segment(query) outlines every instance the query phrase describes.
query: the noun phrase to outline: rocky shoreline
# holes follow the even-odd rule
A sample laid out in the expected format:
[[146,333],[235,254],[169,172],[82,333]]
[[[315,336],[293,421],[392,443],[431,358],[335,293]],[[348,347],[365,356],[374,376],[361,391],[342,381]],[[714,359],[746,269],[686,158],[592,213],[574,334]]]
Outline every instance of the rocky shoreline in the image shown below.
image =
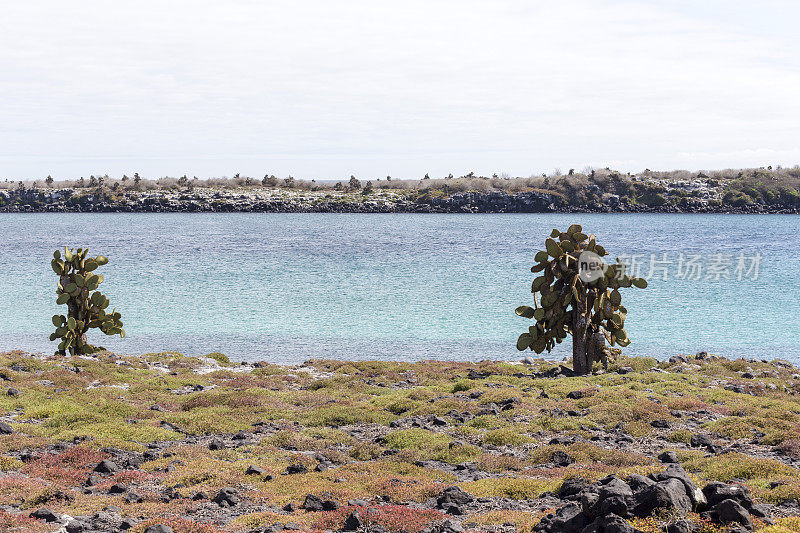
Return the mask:
[[129,357],[104,352],[94,357],[47,357],[9,351],[0,357],[0,523],[6,530],[79,533],[121,531],[138,533],[324,531],[472,533],[720,533],[741,532],[786,533],[800,529],[800,440],[800,371],[785,361],[731,360],[703,353],[664,361],[622,358],[594,376],[575,377],[569,368],[539,359],[522,364],[497,362],[465,363],[429,362],[418,363],[311,361],[288,368],[265,363],[233,364],[219,353],[196,359],[168,353]]
[[635,213],[798,214],[800,208],[790,205],[753,204],[736,206],[706,199],[685,199],[681,202],[649,205],[611,195],[577,206],[562,194],[537,191],[510,193],[502,191],[490,192],[464,192],[447,195],[380,189],[366,195],[359,192],[286,190],[282,189],[197,189],[181,191],[166,190],[110,192],[87,189],[22,189],[0,190],[0,212],[13,213],[76,212],[126,213],[231,212],[292,213]]

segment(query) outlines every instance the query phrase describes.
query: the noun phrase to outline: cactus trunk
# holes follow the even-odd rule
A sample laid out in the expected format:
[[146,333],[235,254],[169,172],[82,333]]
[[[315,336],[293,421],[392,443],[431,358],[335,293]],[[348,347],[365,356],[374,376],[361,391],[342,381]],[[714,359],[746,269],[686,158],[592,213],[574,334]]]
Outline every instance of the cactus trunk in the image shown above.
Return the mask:
[[601,362],[606,370],[608,367],[608,360],[605,351],[605,337],[602,332],[597,331],[589,336],[588,358],[588,365],[590,372],[595,362]]
[[579,375],[587,375],[591,370],[591,362],[589,358],[587,342],[587,336],[588,324],[586,318],[586,305],[585,300],[579,300],[575,305],[575,313],[572,326],[573,346],[573,369]]

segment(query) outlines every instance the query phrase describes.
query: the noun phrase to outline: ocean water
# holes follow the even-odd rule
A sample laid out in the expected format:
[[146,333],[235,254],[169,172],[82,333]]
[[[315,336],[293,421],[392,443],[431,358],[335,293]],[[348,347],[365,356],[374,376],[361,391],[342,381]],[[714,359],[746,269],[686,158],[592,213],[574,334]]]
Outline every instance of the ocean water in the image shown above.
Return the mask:
[[[90,332],[90,341],[127,355],[171,350],[193,355],[221,352],[233,359],[292,363],[314,358],[418,360],[516,360],[532,352],[518,353],[514,342],[531,322],[513,314],[516,305],[531,304],[532,258],[551,230],[579,223],[611,252],[650,278],[647,290],[625,289],[622,302],[630,309],[625,328],[633,342],[624,352],[661,358],[703,350],[731,357],[783,358],[800,363],[800,253],[797,249],[800,217],[787,216],[586,214],[582,215],[524,214],[493,215],[241,214],[0,214],[0,351],[16,348],[51,354],[51,315],[62,312],[55,302],[56,277],[49,264],[53,250],[66,244],[108,256],[111,262],[99,270],[107,281],[100,287],[122,313],[128,335],[125,339]],[[559,358],[568,355],[568,342],[549,355]]]

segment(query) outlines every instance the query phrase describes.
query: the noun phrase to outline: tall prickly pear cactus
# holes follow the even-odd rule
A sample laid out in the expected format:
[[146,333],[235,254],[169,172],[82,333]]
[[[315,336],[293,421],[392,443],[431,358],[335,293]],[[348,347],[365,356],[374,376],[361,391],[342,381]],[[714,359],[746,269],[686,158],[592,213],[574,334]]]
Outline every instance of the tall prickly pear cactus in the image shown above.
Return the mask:
[[620,288],[629,287],[646,288],[646,279],[626,275],[624,264],[618,260],[613,264],[606,264],[602,259],[608,252],[596,242],[595,236],[587,236],[580,225],[574,224],[564,233],[555,228],[545,243],[545,250],[535,254],[536,264],[530,270],[539,274],[533,281],[534,306],[519,306],[515,314],[536,321],[527,331],[520,335],[516,345],[519,351],[530,349],[538,353],[552,350],[556,343],[561,343],[570,333],[573,338],[573,365],[575,372],[582,375],[590,373],[594,362],[604,358],[606,340],[612,345],[626,346],[631,343],[624,328],[627,310],[621,303]]
[[71,355],[90,354],[104,349],[87,343],[86,332],[92,328],[97,328],[107,335],[119,335],[124,338],[126,332],[122,328],[121,314],[114,309],[111,313],[106,311],[110,303],[108,298],[96,289],[103,281],[103,276],[93,273],[98,267],[108,263],[108,258],[103,256],[87,257],[88,249],[68,249],[65,246],[63,258],[59,250],[55,250],[51,264],[54,272],[60,276],[57,288],[57,304],[67,306],[67,316],[54,314],[52,321],[57,330],[49,336],[51,341],[61,339],[56,353],[64,356],[68,350]]

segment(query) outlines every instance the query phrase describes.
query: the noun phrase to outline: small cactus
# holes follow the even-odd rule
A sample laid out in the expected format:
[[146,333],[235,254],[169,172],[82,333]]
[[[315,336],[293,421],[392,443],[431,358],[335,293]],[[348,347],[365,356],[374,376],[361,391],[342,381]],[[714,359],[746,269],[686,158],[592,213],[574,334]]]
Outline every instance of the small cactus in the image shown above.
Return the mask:
[[605,340],[611,345],[627,346],[631,342],[623,326],[628,311],[622,304],[620,288],[629,287],[645,288],[648,284],[644,278],[630,276],[625,273],[625,266],[619,260],[609,265],[603,263],[602,274],[592,280],[582,276],[579,260],[584,252],[590,252],[601,258],[608,255],[605,249],[596,243],[595,237],[584,234],[580,225],[574,224],[564,233],[555,228],[545,243],[545,250],[537,252],[535,256],[536,264],[530,270],[538,274],[531,287],[534,298],[534,307],[521,306],[516,309],[516,315],[537,321],[527,331],[519,336],[516,347],[521,351],[529,348],[537,353],[552,350],[556,343],[560,343],[569,335],[573,335],[573,367],[578,374],[586,374],[590,372],[595,361],[606,360]]
[[56,353],[64,356],[68,350],[71,355],[91,354],[104,349],[87,343],[86,332],[92,328],[97,328],[107,335],[119,335],[124,338],[126,332],[122,328],[121,314],[114,309],[111,313],[106,311],[110,303],[108,298],[97,290],[104,276],[92,273],[99,267],[108,263],[108,258],[103,256],[87,257],[88,249],[69,249],[65,247],[63,258],[59,249],[54,252],[51,265],[55,273],[60,276],[57,288],[57,305],[67,305],[67,315],[53,315],[52,321],[57,330],[49,336],[51,341],[61,339]]

